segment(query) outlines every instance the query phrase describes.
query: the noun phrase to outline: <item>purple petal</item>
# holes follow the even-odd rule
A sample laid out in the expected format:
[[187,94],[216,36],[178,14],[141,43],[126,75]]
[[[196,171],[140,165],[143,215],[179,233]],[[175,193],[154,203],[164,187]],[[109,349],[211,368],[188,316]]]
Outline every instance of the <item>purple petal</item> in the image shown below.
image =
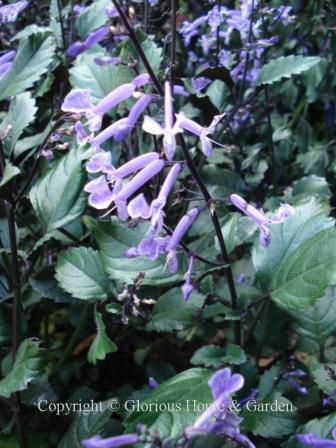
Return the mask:
[[159,154],[154,152],[151,152],[137,157],[131,160],[115,170],[114,174],[115,178],[123,178],[128,176],[143,168],[147,165],[156,160],[159,158]]
[[145,74],[141,74],[137,76],[133,79],[132,84],[133,84],[138,88],[143,86],[151,82],[151,78],[150,77],[146,72]]
[[139,440],[139,436],[136,434],[123,434],[125,435],[116,436],[105,439],[99,436],[95,436],[89,439],[82,440],[81,445],[85,448],[113,448],[122,446],[127,445],[131,445],[137,443]]
[[165,95],[164,99],[165,117],[165,126],[167,129],[171,129],[173,127],[174,121],[173,100],[172,96],[170,83],[167,80],[165,83]]
[[89,198],[89,204],[93,207],[97,209],[106,209],[111,203],[113,199],[113,194],[111,191],[104,175],[102,175],[95,179],[90,182],[84,187],[84,191],[90,193]]
[[128,205],[128,212],[129,216],[133,219],[141,218],[144,219],[148,219],[150,216],[150,208],[143,194],[141,193],[131,200]]
[[107,37],[109,33],[109,26],[106,25],[98,29],[91,32],[87,37],[84,42],[88,49],[89,48],[98,43]]
[[12,61],[16,55],[16,51],[15,50],[12,50],[8,51],[1,56],[0,57],[0,66],[5,63]]
[[97,153],[93,156],[91,158],[86,164],[86,170],[90,173],[105,172],[113,169],[113,167],[111,163],[111,154],[112,153],[103,151]]
[[[169,250],[166,261],[166,265],[169,272],[172,273],[176,273],[178,269],[178,261],[175,250]],[[168,245],[169,247],[169,244]]]
[[157,174],[162,170],[164,166],[164,162],[161,160],[155,160],[141,170],[135,177],[131,179],[125,187],[116,195],[116,200],[122,200],[126,201],[129,197],[142,187],[145,183]]
[[183,216],[177,225],[170,239],[168,247],[168,250],[175,250],[185,234],[189,229],[199,214],[199,208],[195,207],[187,213],[187,214]]
[[91,109],[92,105],[90,101],[90,91],[87,89],[74,89],[67,94],[62,104],[61,108],[64,112],[81,113],[85,112]]
[[271,233],[267,226],[265,225],[261,225],[260,228],[260,235],[259,240],[261,245],[265,248],[266,248],[269,246],[271,239]]
[[184,283],[181,288],[183,295],[185,301],[187,301],[189,298],[191,294],[194,289],[194,287],[189,283]]
[[93,109],[93,113],[100,115],[104,114],[117,105],[121,102],[127,99],[132,96],[135,90],[135,86],[130,83],[128,84],[124,84],[118,87],[111,92],[102,99]]
[[29,1],[25,0],[21,1],[18,1],[18,2],[3,6],[0,6],[0,23],[6,24],[7,23],[11,23],[16,21],[18,15],[29,5]]
[[88,49],[88,48],[86,44],[80,41],[76,41],[70,45],[66,51],[66,54],[70,57],[75,57],[84,52]]
[[310,447],[319,448],[335,448],[336,446],[336,441],[334,440],[324,439],[317,435],[312,433],[307,433],[309,434],[301,434],[297,435],[299,442]]
[[130,111],[127,120],[130,128],[133,128],[136,124],[140,116],[143,112],[148,106],[152,100],[152,96],[148,94],[145,94],[136,102]]
[[239,374],[235,374],[231,375],[231,371],[228,367],[217,372],[210,378],[209,383],[214,399],[216,400],[224,393],[229,395],[241,389],[244,384],[244,380],[243,376]]
[[210,157],[213,155],[213,150],[212,143],[209,138],[208,138],[205,136],[201,136],[200,141],[201,139],[201,144],[202,152],[203,152],[205,156]]

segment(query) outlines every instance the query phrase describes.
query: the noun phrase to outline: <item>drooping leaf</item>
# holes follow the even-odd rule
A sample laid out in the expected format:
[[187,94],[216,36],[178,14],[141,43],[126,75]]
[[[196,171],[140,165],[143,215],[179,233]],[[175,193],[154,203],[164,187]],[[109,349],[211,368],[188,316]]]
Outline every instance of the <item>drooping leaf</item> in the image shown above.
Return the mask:
[[321,59],[318,57],[300,56],[291,55],[289,56],[283,56],[274,60],[263,66],[259,74],[257,81],[257,85],[267,84],[271,84],[280,80],[283,78],[290,78],[291,76],[299,74],[308,70],[315,65],[319,63]]
[[105,359],[107,354],[113,352],[117,351],[117,346],[107,337],[105,325],[102,318],[102,314],[95,309],[95,320],[97,328],[97,334],[90,347],[88,354],[88,361],[93,364],[97,364],[97,360],[101,360]]
[[33,86],[34,83],[40,79],[41,75],[47,72],[49,66],[53,59],[56,48],[54,37],[50,36],[46,38],[43,34],[34,34],[23,40],[20,44],[17,55],[14,60],[13,65],[9,73],[0,82],[0,101],[20,93]]
[[151,321],[147,324],[146,329],[150,331],[171,332],[175,330],[181,330],[189,327],[193,325],[196,314],[204,302],[205,298],[201,294],[193,293],[187,301],[184,301],[181,290],[176,288],[174,288],[164,294],[160,297],[153,310]]
[[[197,418],[213,400],[208,383],[210,372],[206,369],[198,368],[194,368],[183,372],[175,376],[162,384],[150,393],[146,399],[141,402],[140,412],[134,410],[126,420],[127,427],[126,431],[132,431],[138,423],[146,424],[152,430],[157,430],[162,437],[172,436],[176,436],[182,433],[185,428],[192,425]],[[160,411],[153,406],[152,411],[141,411],[145,405],[151,403],[164,404],[166,410]]]
[[109,407],[109,401],[95,403],[97,407],[92,409],[87,413],[80,412],[76,413],[70,426],[58,445],[59,448],[82,448],[81,441],[87,438],[93,437],[99,433],[110,418],[112,411]]
[[24,129],[34,120],[37,109],[35,103],[35,99],[32,98],[30,92],[25,92],[16,96],[11,100],[9,110],[0,126],[0,132],[6,133],[6,131],[9,127],[8,136],[4,142],[6,152],[9,153],[13,150]]
[[99,222],[85,216],[85,223],[92,232],[97,241],[105,268],[110,277],[121,282],[133,283],[140,272],[145,274],[142,284],[158,286],[172,284],[182,278],[179,273],[173,274],[169,273],[165,268],[165,257],[162,256],[153,262],[146,257],[127,258],[124,254],[128,249],[137,245],[147,232],[148,228],[148,224],[139,224],[135,229],[131,229],[117,218],[112,218],[111,222]]
[[60,286],[74,297],[86,300],[99,300],[107,298],[109,290],[109,280],[104,268],[99,252],[90,248],[81,247],[77,248],[70,248],[64,251],[59,255],[56,270],[56,277]]
[[12,393],[23,390],[27,387],[29,383],[38,381],[45,372],[45,369],[47,364],[46,351],[40,348],[37,340],[25,339],[20,345],[17,354],[16,360],[12,370],[0,381],[0,395],[8,399]]
[[326,288],[335,281],[336,265],[336,231],[333,229],[327,229],[320,232],[315,236],[307,240],[294,251],[285,257],[276,271],[272,282],[270,286],[272,299],[276,302],[279,307],[285,310],[298,310],[312,305],[319,298],[323,295]]
[[71,223],[81,215],[85,207],[86,199],[83,192],[84,174],[81,164],[82,161],[78,150],[72,149],[69,153],[53,164],[42,179],[41,178],[31,190],[29,197],[35,211],[46,232],[48,233],[58,228],[63,227]]

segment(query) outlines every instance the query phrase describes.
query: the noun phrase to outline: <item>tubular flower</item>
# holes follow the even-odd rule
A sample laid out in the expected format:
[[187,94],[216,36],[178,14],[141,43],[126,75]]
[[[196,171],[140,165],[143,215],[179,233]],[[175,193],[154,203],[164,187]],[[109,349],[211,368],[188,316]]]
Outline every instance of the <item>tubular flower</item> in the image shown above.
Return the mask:
[[108,127],[94,138],[93,138],[91,142],[94,146],[98,147],[110,138],[113,137],[117,141],[121,141],[127,137],[130,132],[135,126],[139,117],[150,103],[152,99],[151,95],[145,94],[135,103],[130,112],[128,116],[117,121]]
[[127,220],[128,214],[126,204],[128,199],[138,190],[150,179],[160,172],[164,166],[164,162],[161,160],[155,160],[150,163],[138,173],[128,182],[126,186],[119,191],[115,196],[114,200],[118,210],[118,214],[121,220]]
[[173,273],[177,271],[178,267],[178,262],[176,254],[176,249],[182,239],[198,216],[200,211],[196,206],[195,208],[191,209],[188,213],[181,218],[169,240],[169,242],[166,249],[168,253],[167,258],[167,265],[169,272]]
[[104,26],[98,29],[91,32],[84,41],[77,41],[70,45],[66,52],[69,57],[75,57],[91,48],[93,46],[103,40],[108,36],[109,32],[109,26]]
[[95,436],[89,439],[82,440],[81,445],[85,448],[112,448],[119,447],[127,445],[132,445],[139,442],[139,438],[138,434],[126,434],[112,437],[105,439],[99,436]]
[[177,121],[174,125],[174,118],[172,102],[173,101],[169,82],[167,80],[165,83],[164,112],[165,110],[165,126],[163,127],[155,120],[148,116],[144,117],[143,129],[147,132],[154,135],[163,135],[163,145],[165,152],[166,157],[170,162],[173,158],[176,150],[176,140],[175,135],[182,131],[179,127]]
[[185,301],[187,301],[189,298],[191,294],[194,289],[193,285],[191,283],[191,278],[194,260],[194,256],[190,256],[189,266],[188,270],[186,274],[186,280],[184,284],[183,284],[181,288],[183,295]]
[[8,73],[11,69],[12,67],[12,61],[16,55],[16,51],[14,50],[10,50],[2,55],[1,57],[0,55],[0,80],[2,80]]
[[168,174],[164,182],[156,199],[154,199],[152,203],[150,208],[151,224],[151,232],[156,235],[161,231],[163,223],[163,209],[167,203],[167,199],[172,188],[178,176],[182,170],[181,164],[175,164],[171,169]]
[[19,14],[29,5],[29,1],[25,0],[21,1],[7,5],[1,6],[0,7],[0,23],[4,24],[9,23],[15,22],[16,21]]
[[250,448],[255,448],[254,444],[245,436],[240,434],[239,425],[242,419],[236,415],[229,409],[232,402],[231,395],[241,389],[244,384],[244,379],[242,375],[238,374],[231,374],[230,368],[225,368],[215,373],[209,380],[209,385],[213,395],[214,401],[196,421],[191,428],[187,428],[186,432],[188,439],[198,435],[214,432],[220,435],[227,436],[237,442]]
[[332,434],[333,440],[323,438],[313,433],[303,434],[299,434],[298,433],[297,438],[301,444],[314,448],[335,448],[336,446],[336,428],[334,428],[332,432]]
[[230,194],[230,202],[236,207],[248,216],[259,226],[260,232],[260,244],[265,248],[269,246],[271,237],[271,232],[268,226],[271,224],[282,223],[284,219],[294,214],[294,210],[292,206],[288,204],[282,204],[279,209],[277,213],[272,217],[267,216],[262,209],[258,210],[257,208],[252,205],[247,203],[243,198],[236,194]]
[[90,100],[90,91],[86,89],[73,89],[65,98],[61,108],[63,111],[78,114],[84,114],[88,120],[90,130],[94,131],[99,130],[101,126],[102,118],[109,110],[118,105],[118,104],[132,96],[135,91],[135,86],[131,83],[127,84],[123,84],[112,91],[107,95],[94,107]]

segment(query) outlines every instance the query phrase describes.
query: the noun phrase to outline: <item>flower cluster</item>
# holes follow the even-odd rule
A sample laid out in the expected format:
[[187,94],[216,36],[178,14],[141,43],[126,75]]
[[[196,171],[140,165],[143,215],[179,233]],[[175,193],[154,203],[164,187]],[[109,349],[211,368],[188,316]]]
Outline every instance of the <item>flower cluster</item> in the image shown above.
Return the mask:
[[[277,7],[261,6],[257,0],[241,0],[239,9],[229,9],[224,6],[214,5],[212,9],[205,14],[192,21],[185,20],[180,30],[188,54],[189,68],[190,72],[194,73],[196,69],[205,69],[215,64],[223,66],[229,70],[231,77],[234,82],[244,81],[254,85],[258,76],[266,50],[278,42],[278,36],[267,37],[263,34],[272,35],[274,24],[279,22],[285,25],[291,22],[291,8],[286,6]],[[210,81],[205,77],[191,79],[194,90],[198,92],[205,88]],[[243,110],[239,120],[239,124],[247,120],[250,114],[248,110]],[[240,45],[232,45],[233,41],[237,41],[237,34],[239,37]]]
[[[131,83],[121,85],[107,95],[96,106],[91,103],[89,90],[79,89],[72,90],[65,98],[62,107],[62,111],[72,113],[76,117],[83,117],[85,122],[77,120],[75,127],[79,143],[89,143],[96,151],[86,165],[87,172],[93,175],[99,174],[84,187],[89,196],[89,204],[97,210],[105,210],[109,213],[115,210],[121,220],[134,219],[148,220],[150,224],[147,234],[136,247],[129,248],[125,253],[126,257],[146,256],[153,261],[163,254],[167,255],[167,269],[174,274],[178,269],[177,250],[183,238],[199,214],[199,208],[193,208],[182,217],[171,235],[164,233],[164,210],[169,195],[183,167],[183,163],[174,160],[176,149],[176,134],[188,131],[198,137],[201,143],[202,152],[207,156],[211,156],[213,140],[208,136],[213,133],[221,116],[215,116],[209,127],[204,127],[180,113],[174,114],[173,99],[170,83],[165,82],[164,109],[164,126],[146,114],[144,118],[142,129],[156,136],[162,136],[164,154],[153,152],[140,155],[118,167],[113,166],[111,153],[103,150],[102,146],[111,138],[120,143],[136,126],[140,117],[153,101],[153,95],[144,92],[143,87],[151,83],[148,75],[142,74],[135,77]],[[133,97],[137,99],[127,116],[117,120],[100,132],[102,119],[110,110],[125,100]],[[170,166],[156,197],[149,203],[142,189],[147,183],[164,170],[168,162]],[[182,288],[183,296],[187,300],[193,290],[191,279],[194,259],[191,254],[188,268]],[[177,87],[173,92],[181,93]]]

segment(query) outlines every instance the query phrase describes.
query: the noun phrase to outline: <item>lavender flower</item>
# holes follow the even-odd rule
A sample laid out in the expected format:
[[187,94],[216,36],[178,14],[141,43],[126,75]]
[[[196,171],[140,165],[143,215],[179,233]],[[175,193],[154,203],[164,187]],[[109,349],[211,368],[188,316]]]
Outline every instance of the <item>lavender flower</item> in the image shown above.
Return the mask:
[[190,256],[189,265],[188,272],[187,270],[186,276],[186,280],[184,284],[183,284],[181,288],[183,295],[185,301],[187,301],[189,298],[191,294],[194,289],[193,285],[191,283],[191,278],[194,260],[194,256]]
[[182,112],[177,115],[177,122],[179,127],[188,131],[199,137],[201,142],[201,150],[207,157],[211,156],[213,152],[212,143],[216,143],[217,145],[221,146],[219,143],[215,142],[208,137],[208,135],[214,132],[216,124],[221,116],[215,116],[212,122],[209,127],[203,127],[194,121],[186,117]]
[[91,158],[86,164],[86,170],[90,173],[96,173],[100,172],[107,173],[113,170],[113,167],[111,163],[111,153],[109,152],[101,151],[99,152],[98,152],[93,156]]
[[151,95],[145,94],[138,100],[132,108],[127,118],[123,118],[115,122],[90,141],[94,146],[99,148],[102,144],[112,137],[117,141],[121,141],[127,137],[130,132],[135,126],[139,117],[148,106],[152,99]]
[[106,209],[110,205],[113,200],[113,194],[108,184],[104,175],[102,175],[88,183],[84,188],[84,191],[90,193],[89,198],[89,204],[93,207],[99,210],[102,209]]
[[336,428],[334,428],[332,432],[332,436],[334,440],[326,439],[316,435],[315,433],[301,434],[297,435],[297,440],[304,445],[314,448],[335,448],[336,446]]
[[231,395],[241,389],[244,383],[244,378],[239,374],[231,374],[230,368],[226,368],[215,373],[209,380],[209,385],[213,395],[214,401],[196,421],[192,427],[186,429],[187,438],[191,438],[197,435],[206,434],[214,432],[220,435],[227,436],[241,444],[251,448],[255,448],[254,444],[245,436],[240,434],[239,425],[242,420],[229,409],[232,402]]
[[9,23],[15,22],[17,20],[17,16],[29,5],[29,1],[25,0],[21,1],[7,5],[1,6],[0,7],[0,23],[4,24]]
[[146,74],[141,74],[135,77],[132,81],[133,84],[138,88],[143,86],[151,82],[151,78],[150,78],[149,74],[145,73]]
[[134,194],[138,190],[150,179],[160,172],[164,166],[164,162],[161,160],[155,160],[148,165],[139,172],[135,177],[131,179],[125,187],[121,189],[121,191],[117,193],[114,199],[115,203],[117,207],[119,216],[121,220],[126,220],[128,216],[128,212],[127,210],[126,203],[130,196]]
[[295,390],[304,395],[308,395],[309,392],[308,392],[307,388],[302,386],[297,380],[297,378],[305,378],[307,377],[307,373],[300,369],[296,369],[296,370],[284,373],[281,377],[288,382]]
[[85,114],[89,122],[89,127],[92,131],[100,129],[103,115],[111,109],[123,101],[132,96],[135,90],[135,86],[131,83],[127,84],[123,84],[112,91],[107,95],[95,106],[93,106],[90,100],[90,91],[86,89],[74,89],[66,96],[62,104],[61,109],[66,112],[71,112],[77,114]]
[[85,8],[84,6],[78,5],[74,5],[73,10],[73,12],[74,16],[78,17],[84,12]]
[[149,116],[145,116],[143,125],[143,129],[147,132],[154,135],[163,135],[163,144],[166,156],[166,157],[170,162],[173,158],[175,153],[176,147],[176,142],[175,135],[181,131],[178,126],[177,121],[174,125],[174,118],[172,102],[173,101],[171,93],[170,85],[168,81],[166,81],[165,86],[165,96],[164,100],[165,106],[165,126],[163,127],[157,122]]
[[119,447],[127,445],[132,445],[138,442],[139,438],[138,434],[126,434],[112,437],[105,439],[99,436],[95,436],[89,439],[82,440],[81,445],[85,448],[112,448]]
[[159,385],[159,383],[152,377],[150,377],[148,381],[148,383],[151,389],[156,389]]
[[182,169],[181,164],[175,164],[171,169],[168,174],[164,182],[156,199],[154,199],[151,205],[151,212],[150,214],[152,218],[151,223],[151,233],[157,235],[162,228],[163,222],[163,209],[167,203],[167,199],[172,188],[176,180]]
[[188,213],[181,218],[169,240],[166,250],[168,251],[167,260],[167,265],[169,272],[173,273],[177,271],[178,267],[178,262],[176,254],[176,248],[180,243],[182,239],[198,216],[200,212],[196,206],[195,208],[191,209]]
[[84,52],[103,40],[108,36],[109,32],[109,26],[104,26],[93,31],[88,35],[84,41],[77,41],[72,44],[67,50],[67,55],[71,57],[75,57]]
[[257,208],[252,205],[248,204],[243,198],[236,194],[232,194],[230,197],[230,202],[248,216],[259,226],[260,232],[260,244],[265,248],[269,246],[270,242],[271,234],[270,230],[268,226],[275,223],[282,223],[286,217],[293,215],[294,211],[293,207],[288,204],[282,204],[279,209],[277,213],[272,217],[267,216],[262,209],[258,210]]
[[0,55],[0,80],[2,80],[8,73],[11,69],[12,67],[12,61],[16,55],[16,51],[14,50],[10,50],[2,55],[1,57]]

